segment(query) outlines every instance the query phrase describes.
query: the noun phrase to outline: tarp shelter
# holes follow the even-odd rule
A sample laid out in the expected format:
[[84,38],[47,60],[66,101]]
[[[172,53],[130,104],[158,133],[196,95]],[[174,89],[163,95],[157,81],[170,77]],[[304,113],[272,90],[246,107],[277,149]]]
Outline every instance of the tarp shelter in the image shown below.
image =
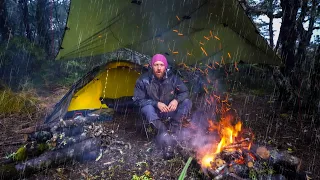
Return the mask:
[[253,23],[247,15],[240,4],[237,0],[127,0],[71,0],[70,9],[63,40],[57,59],[63,59],[79,57],[92,56],[114,51],[120,48],[128,48],[143,54],[152,55],[156,53],[162,53],[167,54],[172,61],[179,62],[185,62],[186,64],[205,63],[212,61],[221,61],[222,57],[226,63],[232,63],[240,60],[247,63],[259,63],[279,65],[280,60],[269,46],[265,39],[261,36]]
[[[257,29],[251,20],[246,14],[240,3],[236,0],[124,0],[71,0],[69,13],[62,43],[56,59],[68,59],[94,56],[114,51],[120,48],[128,48],[143,54],[151,56],[156,53],[161,53],[166,55],[168,60],[172,63],[185,63],[191,65],[202,65],[216,62],[219,63],[236,63],[241,61],[245,63],[256,63],[276,65],[280,65],[281,61],[266,41],[259,33]],[[98,103],[85,102],[85,98],[81,101],[72,101],[70,105],[66,103],[64,108],[71,110],[87,107],[98,108]],[[104,92],[112,97],[120,97],[122,94],[116,91],[108,91]],[[126,95],[130,94],[133,87],[128,85],[129,90]],[[73,89],[75,94],[82,89]],[[125,81],[117,81],[118,85]],[[79,105],[73,105],[73,102],[79,103]],[[119,70],[118,76],[122,76]],[[73,97],[67,97],[69,101]],[[111,95],[114,93],[118,95]]]

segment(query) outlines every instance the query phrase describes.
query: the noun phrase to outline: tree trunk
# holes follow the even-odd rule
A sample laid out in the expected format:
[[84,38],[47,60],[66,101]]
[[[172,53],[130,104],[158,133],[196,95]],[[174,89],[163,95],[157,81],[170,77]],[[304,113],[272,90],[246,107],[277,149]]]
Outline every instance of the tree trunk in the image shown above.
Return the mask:
[[48,12],[49,14],[47,3],[48,5],[48,0],[38,0],[37,4],[36,13],[37,34],[38,37],[37,38],[40,46],[43,46],[47,53],[51,52],[50,51],[50,45],[51,39],[49,35],[50,21],[49,16]]
[[299,63],[301,66],[300,62],[301,63],[305,60],[306,56],[306,49],[309,44],[313,33],[316,14],[316,7],[317,5],[316,0],[312,0],[312,5],[310,13],[309,24],[307,32],[303,27],[303,20],[304,20],[307,13],[307,8],[308,10],[307,4],[308,6],[308,0],[304,0],[303,3],[301,10],[301,14],[298,20],[298,24],[297,25],[300,38],[299,37],[300,40],[297,51],[296,58],[296,59]]
[[3,40],[5,41],[9,39],[10,37],[10,30],[7,19],[8,19],[8,17],[7,13],[5,0],[0,0],[0,28],[2,39]]
[[320,46],[319,44],[316,51],[315,57],[316,63],[317,61],[320,65]]
[[290,71],[293,69],[295,61],[294,61],[296,45],[297,36],[296,23],[296,18],[298,10],[300,6],[299,0],[281,0],[280,4],[282,8],[283,12],[282,23],[280,30],[279,39],[281,46],[281,57],[284,62],[285,66],[285,75],[289,75]]
[[272,16],[269,20],[269,33],[270,41],[270,45],[273,49],[274,46],[273,33],[273,18]]
[[[315,53],[314,66],[313,72],[310,78],[311,80],[312,88],[312,92],[313,96],[311,97],[310,98],[310,102],[313,102],[313,107],[316,107],[316,112],[315,114],[319,117],[320,113],[320,45],[318,45],[318,46]],[[320,125],[320,118],[318,118],[316,117],[315,119],[317,120],[316,124]]]
[[273,49],[274,48],[273,29],[273,21],[274,17],[273,15],[274,11],[273,2],[275,0],[268,0],[268,10],[269,14],[268,12],[269,22],[269,29],[270,45]]
[[29,15],[28,4],[28,0],[19,0],[22,12],[23,26],[23,34],[25,34],[27,38],[31,41],[32,41],[32,37],[30,28]]

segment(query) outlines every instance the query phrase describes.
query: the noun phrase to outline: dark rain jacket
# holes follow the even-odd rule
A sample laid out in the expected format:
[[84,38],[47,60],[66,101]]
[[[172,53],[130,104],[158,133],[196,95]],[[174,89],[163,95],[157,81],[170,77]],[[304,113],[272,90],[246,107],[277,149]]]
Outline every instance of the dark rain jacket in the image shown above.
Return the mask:
[[175,98],[179,104],[187,98],[189,93],[187,88],[180,78],[169,71],[166,72],[165,76],[162,80],[158,80],[153,74],[152,71],[148,70],[150,71],[140,76],[136,83],[134,91],[134,95],[133,100],[135,105],[142,107],[148,105],[152,105],[157,108],[157,103],[160,102],[165,103],[167,106]]

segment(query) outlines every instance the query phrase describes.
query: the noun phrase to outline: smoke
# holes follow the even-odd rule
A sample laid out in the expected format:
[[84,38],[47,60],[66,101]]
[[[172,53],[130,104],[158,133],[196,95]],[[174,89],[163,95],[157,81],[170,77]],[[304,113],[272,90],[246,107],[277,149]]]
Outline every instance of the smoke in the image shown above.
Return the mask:
[[216,132],[212,132],[208,131],[209,126],[210,126],[209,122],[212,121],[216,121],[216,117],[215,113],[213,113],[209,107],[208,111],[200,110],[196,111],[192,116],[189,128],[188,127],[183,129],[179,137],[180,140],[184,139],[187,140],[189,146],[196,151],[197,156],[203,154],[203,151],[208,152],[209,152],[210,148],[212,148],[212,144],[218,142],[219,140],[219,136]]
[[204,97],[197,98],[198,103],[203,103],[202,106],[195,106],[199,108],[192,114],[189,124],[184,127],[182,127],[180,131],[172,136],[166,135],[161,137],[162,142],[165,142],[171,145],[174,143],[178,146],[188,149],[190,149],[195,152],[196,157],[199,162],[204,155],[208,152],[214,152],[213,148],[215,144],[216,144],[220,141],[220,137],[217,131],[212,132],[208,130],[210,126],[210,120],[212,124],[213,122],[217,121],[217,116],[215,112],[216,106],[215,101],[210,104],[204,104],[206,96],[202,96]]

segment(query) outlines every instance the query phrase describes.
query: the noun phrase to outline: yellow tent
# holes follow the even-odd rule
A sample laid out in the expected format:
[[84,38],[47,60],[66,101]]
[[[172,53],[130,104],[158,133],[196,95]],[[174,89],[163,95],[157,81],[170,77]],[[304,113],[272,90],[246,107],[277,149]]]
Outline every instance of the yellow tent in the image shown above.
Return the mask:
[[80,112],[83,113],[90,112],[95,110],[104,108],[108,108],[107,103],[114,104],[114,101],[121,98],[127,97],[129,98],[124,99],[129,102],[125,105],[131,105],[132,101],[131,96],[133,95],[134,87],[136,80],[145,69],[138,64],[128,61],[111,61],[104,65],[95,68],[74,84],[65,96],[56,105],[52,113],[46,118],[46,122],[54,121],[67,116],[71,116],[71,117]]
[[[217,62],[234,63],[241,61],[248,63],[256,63],[276,65],[280,65],[280,59],[260,34],[237,0],[120,0],[71,0],[69,13],[62,43],[56,59],[69,59],[95,56],[123,48],[128,48],[143,54],[151,56],[156,53],[165,54],[170,63],[185,63],[189,65],[207,64]],[[101,97],[114,99],[132,96],[135,82],[141,71],[132,71],[140,65],[123,62],[112,62],[103,67],[96,68],[75,84],[64,98],[59,102],[51,115],[47,118],[46,123],[62,117],[68,112],[92,109],[107,108],[100,100]]]

